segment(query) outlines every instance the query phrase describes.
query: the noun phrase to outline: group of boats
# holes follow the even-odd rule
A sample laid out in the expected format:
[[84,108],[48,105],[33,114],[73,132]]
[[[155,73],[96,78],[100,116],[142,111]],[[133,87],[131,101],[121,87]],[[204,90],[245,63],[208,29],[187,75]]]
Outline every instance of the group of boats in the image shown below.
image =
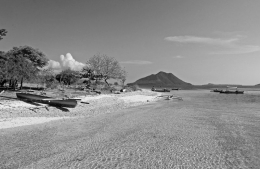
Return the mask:
[[[18,92],[16,93],[17,99],[27,102],[33,103],[36,103],[45,104],[50,106],[66,108],[75,108],[77,105],[78,101],[82,100],[81,99],[67,98],[60,99],[58,98],[54,98],[42,95],[26,93],[27,92]],[[2,90],[1,92],[0,90],[0,95],[4,93],[4,90]]]
[[240,90],[239,91],[237,87],[229,87],[229,86],[225,89],[227,90],[215,89],[211,92],[216,92],[224,94],[244,94],[244,91]]
[[[152,87],[151,91],[160,92],[170,92],[171,90],[166,88],[160,89],[156,89],[153,87]],[[180,88],[172,88],[172,90],[180,90]]]

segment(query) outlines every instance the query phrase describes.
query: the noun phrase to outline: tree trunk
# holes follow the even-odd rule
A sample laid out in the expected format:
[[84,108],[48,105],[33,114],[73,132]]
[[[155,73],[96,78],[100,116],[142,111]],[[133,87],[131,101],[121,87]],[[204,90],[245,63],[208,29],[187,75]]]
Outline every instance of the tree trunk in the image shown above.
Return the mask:
[[20,85],[20,91],[22,89],[23,85],[23,77],[22,77]]
[[4,86],[7,81],[6,79],[5,79],[1,81],[0,84],[1,87],[5,87]]
[[105,79],[105,83],[109,86],[110,86],[108,82],[106,81],[109,79]]

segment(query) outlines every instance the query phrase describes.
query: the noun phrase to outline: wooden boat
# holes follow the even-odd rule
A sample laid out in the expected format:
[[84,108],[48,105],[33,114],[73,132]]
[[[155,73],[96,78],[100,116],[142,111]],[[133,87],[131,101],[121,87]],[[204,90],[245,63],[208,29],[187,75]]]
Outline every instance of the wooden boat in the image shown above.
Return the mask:
[[233,91],[227,90],[225,91],[221,91],[218,93],[227,94],[244,94],[244,91],[237,91],[239,90]]
[[31,102],[36,102],[51,105],[49,106],[64,107],[71,108],[75,108],[77,104],[77,99],[55,99],[50,97],[33,94],[23,93],[16,93],[18,99],[19,99]]
[[215,89],[211,92],[222,92],[224,90],[217,89]]
[[168,89],[152,89],[152,91],[159,92],[170,92],[170,90]]
[[237,87],[233,87],[227,86],[227,89],[225,90],[220,91],[219,93],[226,94],[244,94],[244,91],[239,91]]

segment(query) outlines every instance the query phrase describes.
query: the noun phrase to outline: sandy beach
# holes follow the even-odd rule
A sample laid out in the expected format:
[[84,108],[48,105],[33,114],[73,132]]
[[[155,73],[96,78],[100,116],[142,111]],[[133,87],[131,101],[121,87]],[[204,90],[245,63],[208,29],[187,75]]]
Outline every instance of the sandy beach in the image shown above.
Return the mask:
[[0,129],[3,129],[28,125],[39,124],[55,120],[59,120],[71,118],[83,117],[91,117],[100,114],[110,113],[114,111],[126,108],[143,104],[148,104],[160,99],[156,96],[160,96],[162,94],[149,91],[150,90],[143,89],[142,91],[138,91],[125,93],[115,94],[106,94],[86,96],[80,96],[76,98],[80,98],[82,103],[79,102],[76,108],[70,109],[58,109],[54,107],[49,107],[34,105],[19,100],[11,99],[7,99],[1,98],[0,103]]

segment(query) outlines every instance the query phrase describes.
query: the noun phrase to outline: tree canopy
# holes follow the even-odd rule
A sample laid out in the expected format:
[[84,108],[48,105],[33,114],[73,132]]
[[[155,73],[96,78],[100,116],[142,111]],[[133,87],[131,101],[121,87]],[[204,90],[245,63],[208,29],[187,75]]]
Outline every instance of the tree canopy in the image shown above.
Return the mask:
[[60,83],[62,82],[66,85],[70,85],[74,83],[78,80],[79,80],[81,76],[79,72],[78,71],[74,71],[70,69],[65,69],[67,70],[64,70],[58,74],[56,76],[56,81],[57,79]]
[[29,46],[22,46],[18,47],[12,47],[14,48],[9,51],[8,50],[7,55],[17,57],[21,57],[26,60],[28,61],[26,62],[31,62],[35,67],[39,67],[41,68],[47,65],[48,61],[47,57],[40,51],[39,50]]
[[92,57],[86,62],[86,66],[83,70],[89,70],[89,69],[93,71],[93,74],[100,76],[106,83],[108,85],[110,84],[106,81],[109,79],[120,79],[118,78],[122,77],[122,69],[119,63],[116,59],[112,57],[108,57],[107,55],[103,55],[97,54]]
[[0,62],[1,66],[1,71],[4,72],[4,76],[0,76],[1,80],[0,81],[2,82],[0,85],[2,85],[7,81],[9,80],[10,82],[9,84],[14,87],[17,83],[18,80],[21,80],[21,86],[22,88],[23,79],[28,79],[35,78],[40,69],[38,68],[41,68],[48,64],[48,60],[44,54],[37,49],[35,49],[29,46],[22,46],[20,47],[15,47],[9,51],[5,53],[1,52]]
[[5,29],[0,29],[0,40],[4,39],[3,38],[3,36],[6,36],[7,32]]

